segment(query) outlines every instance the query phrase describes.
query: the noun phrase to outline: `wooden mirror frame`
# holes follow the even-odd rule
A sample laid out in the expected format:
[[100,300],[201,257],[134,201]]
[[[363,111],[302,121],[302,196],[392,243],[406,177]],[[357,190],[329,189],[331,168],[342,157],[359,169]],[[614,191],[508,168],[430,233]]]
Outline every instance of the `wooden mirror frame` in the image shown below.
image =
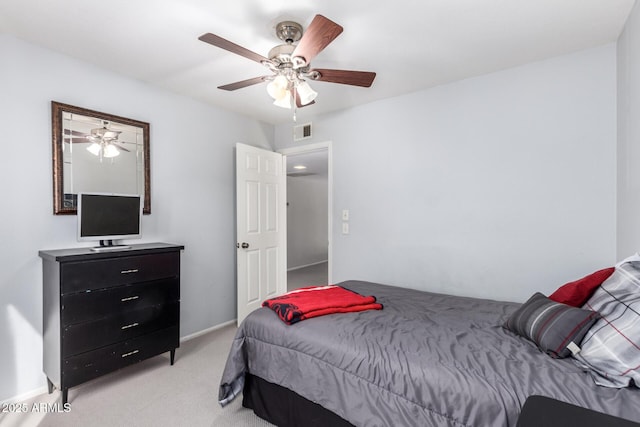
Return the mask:
[[151,214],[150,186],[149,123],[139,121],[114,115],[52,101],[52,140],[53,162],[53,206],[55,215],[72,215],[77,214],[77,208],[64,206],[64,191],[63,150],[63,112],[65,112],[92,117],[102,120],[124,124],[136,127],[142,128],[143,134],[144,190],[144,199],[143,214]]

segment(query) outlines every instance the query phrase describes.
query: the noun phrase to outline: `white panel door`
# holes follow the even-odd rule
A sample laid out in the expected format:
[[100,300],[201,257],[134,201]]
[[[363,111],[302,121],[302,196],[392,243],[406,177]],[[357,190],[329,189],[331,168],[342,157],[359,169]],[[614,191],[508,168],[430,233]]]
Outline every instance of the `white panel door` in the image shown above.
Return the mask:
[[265,299],[286,292],[286,173],[283,158],[281,154],[238,143],[236,147],[237,239],[237,325],[252,311],[260,307]]

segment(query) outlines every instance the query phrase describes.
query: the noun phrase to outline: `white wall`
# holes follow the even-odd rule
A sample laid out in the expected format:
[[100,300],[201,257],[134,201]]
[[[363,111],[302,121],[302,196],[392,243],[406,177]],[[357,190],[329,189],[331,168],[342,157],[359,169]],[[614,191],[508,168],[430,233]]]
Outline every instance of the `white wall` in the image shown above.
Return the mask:
[[[616,46],[610,45],[563,56],[311,119],[314,124],[314,141],[333,140],[334,183],[333,218],[339,224],[341,209],[350,209],[350,234],[344,236],[336,226],[333,237],[333,280],[360,279],[441,292],[523,302],[537,289],[548,294],[561,284],[615,262]],[[279,149],[292,145],[290,123],[276,126],[276,144]]]
[[144,241],[164,241],[184,244],[186,248],[182,255],[181,335],[185,336],[235,318],[236,296],[235,288],[234,143],[239,142],[271,148],[273,139],[273,127],[171,93],[0,34],[2,61],[0,68],[0,121],[1,137],[0,176],[2,200],[0,217],[0,401],[29,392],[46,384],[42,368],[42,276],[38,250],[80,246],[75,237],[76,216],[53,216],[52,200],[51,100],[150,122],[151,186],[152,214],[143,218]]
[[640,4],[636,4],[618,41],[618,156],[617,169],[618,173],[617,248],[618,258],[622,258],[636,252],[640,251],[640,95]]
[[328,184],[326,176],[309,176],[287,177],[287,268],[290,269],[321,262],[328,260],[328,224],[327,220],[328,204]]

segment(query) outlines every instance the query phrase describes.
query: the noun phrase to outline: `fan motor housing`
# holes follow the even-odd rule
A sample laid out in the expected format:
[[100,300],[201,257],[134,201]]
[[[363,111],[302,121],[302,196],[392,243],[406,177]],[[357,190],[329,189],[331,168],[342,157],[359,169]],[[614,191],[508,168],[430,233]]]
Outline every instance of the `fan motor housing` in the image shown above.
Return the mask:
[[270,50],[268,55],[269,59],[276,62],[280,64],[287,63],[292,63],[291,55],[295,49],[295,46],[291,44],[283,44],[275,47]]

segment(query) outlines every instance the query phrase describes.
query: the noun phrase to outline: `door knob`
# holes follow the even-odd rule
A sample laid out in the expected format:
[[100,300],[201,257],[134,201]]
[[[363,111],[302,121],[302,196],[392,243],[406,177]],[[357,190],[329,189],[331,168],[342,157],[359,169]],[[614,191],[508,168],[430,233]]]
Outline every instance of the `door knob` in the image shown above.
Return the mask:
[[243,244],[237,243],[237,248],[240,248],[245,249],[249,248],[249,244],[246,242],[241,243]]

